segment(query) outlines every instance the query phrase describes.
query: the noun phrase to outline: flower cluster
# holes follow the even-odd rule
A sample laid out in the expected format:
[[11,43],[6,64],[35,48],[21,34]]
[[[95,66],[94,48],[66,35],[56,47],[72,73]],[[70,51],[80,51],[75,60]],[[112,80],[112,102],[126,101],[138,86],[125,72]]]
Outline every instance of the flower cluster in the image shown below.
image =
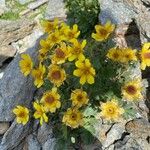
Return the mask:
[[[85,39],[79,40],[80,32],[76,24],[71,27],[64,22],[60,22],[56,18],[53,22],[49,21],[43,21],[42,24],[45,34],[46,32],[48,36],[40,41],[40,47],[38,55],[39,63],[36,65],[28,54],[22,54],[21,59],[19,65],[22,73],[26,76],[31,75],[34,80],[34,85],[38,88],[43,88],[45,87],[47,80],[49,85],[51,85],[49,89],[44,91],[43,95],[37,100],[33,103],[33,107],[35,111],[32,116],[36,119],[39,119],[41,126],[45,121],[46,123],[50,120],[50,116],[55,113],[61,114],[59,117],[64,124],[72,128],[76,128],[84,124],[84,116],[83,112],[87,105],[89,105],[91,99],[90,94],[86,91],[89,87],[94,88],[94,84],[96,79],[97,73],[92,64],[93,61],[86,54],[86,48],[87,42]],[[140,55],[141,65],[141,69],[144,70],[146,66],[150,66],[150,43],[146,43],[143,47],[141,52],[138,54],[137,50],[133,50],[130,48],[125,48],[115,47],[110,49],[107,53],[104,61],[107,62],[108,58],[116,62],[126,65],[132,62],[137,62]],[[109,100],[106,99],[106,102],[101,104],[100,108],[96,109],[102,111],[97,115],[108,120],[117,121],[125,112],[122,103],[117,100],[117,98],[112,98]],[[142,95],[142,83],[141,79],[135,79],[133,80],[127,80],[123,83],[120,90],[123,101],[132,102],[143,98]],[[95,25],[96,32],[91,35],[93,39],[99,42],[106,41],[112,34],[116,26],[109,21],[104,25]],[[13,111],[17,118],[18,123],[26,124],[29,119],[29,110],[25,107],[21,106],[17,106]],[[69,96],[65,97],[61,90],[63,86],[70,89],[65,92],[69,92]],[[70,80],[76,79],[74,83],[75,85],[77,80],[77,86],[73,85],[70,85]]]
[[[54,22],[48,21],[43,21],[42,24],[44,30],[48,35],[46,38],[41,40],[40,43],[41,49],[40,47],[38,57],[39,61],[39,65],[34,65],[33,61],[28,54],[22,54],[21,59],[19,64],[21,71],[24,75],[24,76],[28,76],[30,73],[34,80],[34,85],[38,88],[43,87],[46,79],[54,86],[49,90],[44,92],[40,100],[36,100],[33,104],[35,111],[33,115],[34,119],[39,119],[42,126],[43,122],[48,122],[48,113],[54,113],[61,108],[61,104],[63,103],[63,99],[61,98],[61,94],[58,92],[61,87],[67,80],[70,76],[75,76],[80,78],[80,82],[81,87],[77,89],[73,90],[70,95],[70,98],[72,105],[67,109],[62,118],[62,122],[68,126],[73,128],[77,128],[78,126],[82,125],[83,119],[83,115],[80,110],[83,106],[88,104],[89,99],[87,93],[81,88],[85,84],[93,84],[96,73],[89,59],[84,55],[84,49],[87,43],[86,40],[79,40],[78,37],[80,34],[80,30],[79,32],[78,27],[75,23],[72,28],[65,24],[64,22],[60,23],[58,19],[55,19]],[[67,74],[67,66],[70,62],[72,64],[76,67],[72,74]],[[26,122],[16,121],[20,123],[26,124],[28,120],[26,118]],[[18,119],[20,114],[15,113]],[[18,112],[20,107],[14,109],[18,109]],[[28,108],[22,107],[26,110]],[[23,114],[22,117],[26,117]]]

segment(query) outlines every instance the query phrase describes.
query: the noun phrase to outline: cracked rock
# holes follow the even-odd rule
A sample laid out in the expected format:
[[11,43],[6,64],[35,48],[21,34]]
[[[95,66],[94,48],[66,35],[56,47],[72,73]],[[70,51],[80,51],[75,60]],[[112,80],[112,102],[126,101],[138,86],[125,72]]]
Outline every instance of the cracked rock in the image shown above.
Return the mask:
[[[14,59],[7,67],[1,80],[0,81],[0,121],[12,121],[14,117],[12,113],[12,109],[17,105],[23,105],[30,108],[33,97],[33,95],[36,89],[33,84],[33,80],[31,76],[27,77],[24,77],[20,70],[19,64],[20,58],[21,60],[20,55],[17,55]],[[36,62],[37,50],[39,47],[39,41],[40,40],[36,39],[35,40],[33,47],[29,48],[26,53],[29,53],[32,58],[33,58],[34,62]]]

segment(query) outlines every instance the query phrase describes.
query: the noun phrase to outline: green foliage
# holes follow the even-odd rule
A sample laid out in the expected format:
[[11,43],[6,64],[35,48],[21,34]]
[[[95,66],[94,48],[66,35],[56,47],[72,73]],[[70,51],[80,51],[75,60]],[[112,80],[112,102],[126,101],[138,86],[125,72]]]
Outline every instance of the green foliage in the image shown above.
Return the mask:
[[5,13],[1,16],[0,15],[0,19],[9,20],[16,20],[20,18],[18,13],[10,11]]
[[90,35],[94,28],[95,24],[99,23],[98,22],[98,16],[100,12],[100,8],[98,0],[65,0],[66,4],[67,12],[67,18],[69,25],[78,24],[79,28],[81,31],[81,37],[86,37]]

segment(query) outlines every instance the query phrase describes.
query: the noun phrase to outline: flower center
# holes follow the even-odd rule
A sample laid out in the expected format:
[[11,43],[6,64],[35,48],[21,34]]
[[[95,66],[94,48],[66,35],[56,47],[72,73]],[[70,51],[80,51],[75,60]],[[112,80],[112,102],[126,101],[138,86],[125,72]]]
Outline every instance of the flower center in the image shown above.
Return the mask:
[[79,47],[75,47],[73,51],[73,54],[77,54],[81,53],[81,48]]
[[69,38],[74,38],[74,33],[70,31],[68,34]]
[[18,116],[18,117],[23,118],[25,117],[25,111],[24,113],[23,111],[19,113]]
[[118,57],[119,59],[119,54],[117,52],[113,54],[113,57],[117,59]]
[[128,59],[130,59],[130,54],[127,54],[124,56]]
[[136,88],[132,85],[131,85],[127,87],[126,90],[128,94],[134,95],[136,92]]
[[112,107],[108,108],[108,110],[107,110],[109,114],[114,114],[115,111],[114,108],[110,108]]
[[52,35],[51,40],[54,42],[58,41],[58,38],[54,35]]
[[57,71],[52,72],[52,78],[56,80],[59,80],[61,77],[61,73],[58,69]]
[[77,97],[78,102],[79,101],[82,101],[83,97],[80,93]]
[[52,96],[48,96],[47,98],[46,96],[45,102],[49,104],[52,104],[55,100],[56,99]]
[[36,74],[36,78],[40,79],[41,77],[42,79],[42,72],[40,71],[39,70]]
[[90,74],[90,68],[88,67],[86,67],[83,72],[83,74],[87,75]]
[[51,31],[54,27],[53,23],[49,23],[48,26],[48,27]]
[[104,29],[100,29],[99,32],[101,35],[106,36],[107,35],[107,31]]
[[56,56],[59,58],[64,58],[65,57],[65,53],[60,49],[58,48],[54,51],[56,52]]
[[78,119],[77,118],[77,114],[76,113],[72,113],[71,115],[71,119],[74,120]]
[[150,53],[144,53],[143,55],[145,59],[150,59]]

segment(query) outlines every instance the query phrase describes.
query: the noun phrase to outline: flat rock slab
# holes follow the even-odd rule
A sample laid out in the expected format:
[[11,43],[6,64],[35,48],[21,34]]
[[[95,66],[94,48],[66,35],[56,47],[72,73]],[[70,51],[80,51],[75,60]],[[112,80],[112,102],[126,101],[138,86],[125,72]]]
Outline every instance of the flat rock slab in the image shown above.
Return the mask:
[[16,54],[16,49],[15,49],[11,46],[12,42],[15,42],[19,40],[24,38],[26,36],[32,33],[32,31],[36,24],[34,21],[23,19],[25,20],[12,21],[0,20],[0,46],[1,44],[0,51],[0,67],[2,64],[7,58],[12,57]]
[[31,129],[31,122],[30,122],[24,126],[20,124],[18,124],[15,122],[13,122],[11,126],[4,135],[0,144],[0,150],[11,150],[15,148],[31,131],[32,127]]
[[[24,77],[20,70],[19,64],[20,58],[21,60],[20,55],[19,55],[14,58],[14,59],[7,67],[1,80],[0,81],[0,121],[11,121],[15,118],[14,117],[12,113],[12,109],[18,105],[23,105],[27,107],[31,107],[31,104],[33,99],[34,93],[36,89],[33,84],[33,80],[31,76],[27,77]],[[28,49],[26,53],[30,54],[30,55],[33,59],[35,63],[37,59],[37,55],[39,47],[39,39],[35,39],[36,41],[33,47]]]

